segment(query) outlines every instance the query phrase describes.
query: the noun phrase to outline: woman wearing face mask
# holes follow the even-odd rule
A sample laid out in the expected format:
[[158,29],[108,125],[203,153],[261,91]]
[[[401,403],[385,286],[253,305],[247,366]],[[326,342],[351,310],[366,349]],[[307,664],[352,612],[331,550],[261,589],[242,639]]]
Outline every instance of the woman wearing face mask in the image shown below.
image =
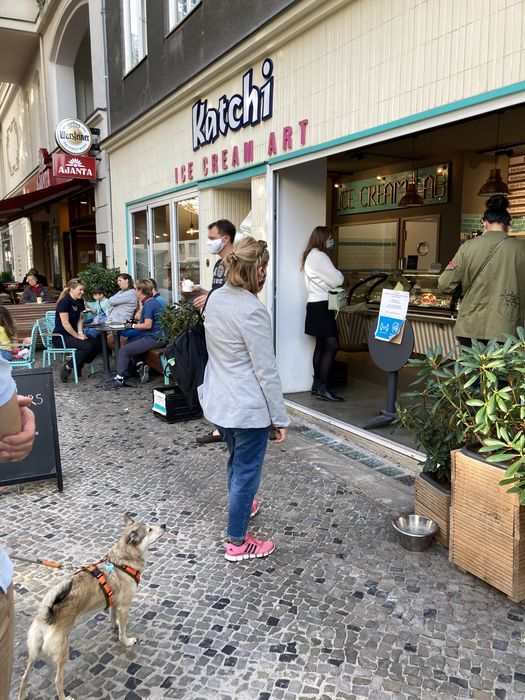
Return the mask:
[[259,511],[259,502],[254,500],[259,486],[271,423],[276,427],[276,444],[285,441],[289,420],[285,408],[273,347],[273,336],[270,318],[266,307],[256,298],[265,281],[269,255],[266,243],[246,236],[226,258],[227,280],[224,286],[211,295],[206,308],[205,328],[208,359],[203,383],[199,388],[199,398],[206,418],[217,426],[228,448],[227,479],[229,498],[226,559],[230,561],[264,557],[274,551],[274,544],[270,541],[260,541],[247,533],[249,519]]
[[311,392],[320,399],[328,401],[344,401],[340,398],[328,390],[328,377],[338,349],[338,331],[335,318],[335,312],[328,309],[328,292],[335,287],[342,285],[344,281],[343,274],[333,265],[326,251],[331,249],[334,244],[331,229],[325,226],[317,226],[313,230],[302,256],[301,268],[304,272],[305,283],[308,295],[305,326],[305,334],[316,337],[316,343],[313,358],[313,368],[314,372]]
[[[225,270],[224,261],[233,248],[236,232],[234,224],[228,220],[219,220],[208,225],[208,231],[207,250],[209,254],[218,255],[220,259],[214,264],[211,291],[221,288],[225,282]],[[195,284],[193,291],[200,293],[193,301],[194,306],[198,308],[203,308],[210,292]]]

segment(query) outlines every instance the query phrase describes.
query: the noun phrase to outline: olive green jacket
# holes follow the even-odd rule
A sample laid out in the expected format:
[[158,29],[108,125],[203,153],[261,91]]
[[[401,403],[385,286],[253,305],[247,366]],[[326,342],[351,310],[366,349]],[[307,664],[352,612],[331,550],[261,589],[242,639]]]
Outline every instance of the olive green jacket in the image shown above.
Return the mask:
[[[525,317],[525,241],[507,236],[503,231],[490,231],[480,236],[463,243],[439,278],[439,290],[444,293],[454,293],[460,286],[464,297],[460,305],[454,334],[459,337],[486,339],[497,337],[503,339],[504,332],[514,334],[517,326],[523,326]],[[483,270],[478,272],[501,240],[508,238],[498,249]]]

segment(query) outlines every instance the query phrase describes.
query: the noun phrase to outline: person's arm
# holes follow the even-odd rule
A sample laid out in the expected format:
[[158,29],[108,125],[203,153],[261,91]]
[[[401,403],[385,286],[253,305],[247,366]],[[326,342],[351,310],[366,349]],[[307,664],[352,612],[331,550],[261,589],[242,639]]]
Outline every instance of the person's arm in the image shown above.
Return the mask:
[[30,287],[26,286],[23,291],[22,296],[20,299],[20,303],[22,304],[29,303],[30,301],[31,292]]
[[335,267],[327,254],[321,253],[316,261],[318,264],[317,274],[332,288],[342,285],[344,282],[344,275]]
[[153,300],[145,305],[144,312],[144,318],[143,322],[132,322],[132,328],[134,329],[144,331],[149,330],[153,327],[155,313],[158,312],[158,304]]
[[453,293],[458,289],[462,282],[462,276],[464,272],[464,263],[461,248],[456,253],[453,258],[438,278],[438,288],[441,293]]
[[[82,339],[85,337],[82,331],[82,323],[80,319],[78,325],[79,329],[75,330],[71,324],[69,320],[69,316],[68,312],[60,312],[59,314],[62,325],[64,329],[67,333],[73,337],[77,338]],[[80,335],[84,336],[81,338]]]
[[16,434],[20,432],[22,424],[21,414],[18,405],[17,395],[15,389],[9,400],[0,407],[0,438],[10,435]]
[[52,301],[51,297],[51,293],[47,287],[43,287],[41,291],[41,295],[43,303],[44,302],[50,302]]
[[192,303],[196,308],[201,309],[203,308],[206,303],[208,297],[210,292],[205,290],[202,290],[203,293],[196,297],[195,298]]

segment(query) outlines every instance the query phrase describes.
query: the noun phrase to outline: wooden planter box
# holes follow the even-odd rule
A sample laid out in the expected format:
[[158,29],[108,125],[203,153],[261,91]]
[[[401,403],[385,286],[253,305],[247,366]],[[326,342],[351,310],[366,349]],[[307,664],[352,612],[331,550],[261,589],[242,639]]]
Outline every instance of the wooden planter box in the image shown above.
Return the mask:
[[482,457],[464,450],[452,452],[452,499],[450,533],[450,560],[462,570],[471,573],[504,593],[513,601],[519,602],[525,599],[525,507],[520,506],[517,494],[507,494],[506,489],[498,484],[504,475],[504,469],[486,461]]
[[442,486],[435,481],[427,474],[421,473],[416,477],[415,488],[415,513],[432,519],[438,524],[439,529],[434,539],[439,544],[447,548],[449,545],[449,534],[451,495],[450,490]]

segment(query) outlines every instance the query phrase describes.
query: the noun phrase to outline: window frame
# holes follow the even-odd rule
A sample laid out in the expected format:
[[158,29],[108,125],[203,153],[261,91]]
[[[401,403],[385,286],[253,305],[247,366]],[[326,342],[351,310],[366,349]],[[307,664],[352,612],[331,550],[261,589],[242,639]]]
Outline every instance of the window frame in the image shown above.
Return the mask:
[[[147,5],[146,0],[122,0],[122,23],[124,63],[124,76],[128,74],[136,68],[144,59],[147,55]],[[134,3],[139,13],[138,38],[139,43],[137,60],[133,63],[132,33],[131,35],[131,3]]]
[[202,0],[186,0],[189,2],[194,2],[194,4],[188,12],[181,18],[177,20],[177,4],[178,0],[168,0],[167,5],[167,14],[168,34],[174,30],[192,14],[195,10],[202,2]]

